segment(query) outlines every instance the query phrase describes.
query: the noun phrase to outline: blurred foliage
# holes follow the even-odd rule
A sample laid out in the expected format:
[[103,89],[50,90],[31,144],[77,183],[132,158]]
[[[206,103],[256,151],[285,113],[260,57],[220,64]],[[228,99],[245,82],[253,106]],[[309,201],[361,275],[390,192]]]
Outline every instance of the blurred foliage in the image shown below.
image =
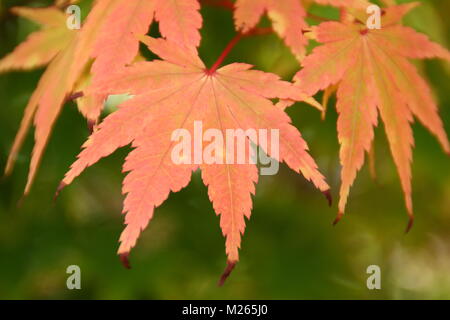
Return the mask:
[[[31,133],[19,157],[14,174],[0,180],[0,298],[15,299],[83,298],[92,299],[348,299],[450,298],[450,161],[443,153],[434,138],[420,125],[413,125],[416,144],[413,167],[413,196],[417,218],[415,226],[408,235],[403,233],[407,220],[400,186],[382,128],[376,130],[376,181],[371,179],[367,164],[360,173],[350,195],[347,215],[336,228],[331,225],[337,210],[335,205],[329,209],[322,195],[301,177],[283,166],[278,175],[261,177],[254,200],[254,209],[243,239],[240,262],[223,288],[215,285],[225,265],[224,241],[219,228],[219,219],[215,215],[197,171],[187,188],[171,196],[159,209],[131,255],[132,270],[123,269],[116,255],[117,241],[122,228],[121,164],[128,148],[123,149],[88,170],[53,203],[52,198],[57,185],[76,155],[88,132],[86,124],[73,104],[68,103],[56,125],[31,194],[22,200],[32,142]],[[324,122],[317,111],[303,104],[296,104],[288,112],[309,143],[311,151],[331,184],[335,199],[339,186],[339,168],[335,110],[331,107]],[[43,71],[15,72],[0,76],[0,146],[0,167],[3,168],[27,101]],[[258,69],[269,70],[289,79],[300,66],[275,35],[244,39],[226,60],[253,63]],[[207,64],[211,65],[234,33],[231,13],[219,8],[206,7],[201,10],[204,17],[203,38],[200,53]],[[428,0],[407,18],[407,23],[430,35],[433,40],[448,44],[450,1]],[[9,52],[35,28],[33,24],[9,14],[8,8],[15,5],[45,6],[49,1],[24,1],[2,0],[0,4],[0,57]],[[420,64],[435,92],[446,128],[450,134],[450,89],[448,67],[438,60]],[[72,264],[80,265],[82,272],[82,291],[66,289],[66,267]],[[366,268],[374,263],[382,268],[382,290],[366,289]],[[336,9],[314,6],[313,14],[331,17],[338,15]],[[83,1],[85,9],[91,1]]]

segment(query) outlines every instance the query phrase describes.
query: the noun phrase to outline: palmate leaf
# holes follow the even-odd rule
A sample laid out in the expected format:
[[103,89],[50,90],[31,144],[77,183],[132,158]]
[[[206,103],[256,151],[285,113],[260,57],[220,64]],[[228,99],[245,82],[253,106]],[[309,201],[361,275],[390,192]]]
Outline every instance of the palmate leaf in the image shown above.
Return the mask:
[[[308,41],[302,32],[309,27],[305,20],[306,12],[300,0],[237,0],[235,3],[234,17],[236,29],[243,32],[247,32],[256,26],[262,15],[266,12],[271,21],[274,30],[285,42],[295,56],[300,60],[305,56],[305,47]],[[315,0],[318,4],[358,8],[366,8],[370,3],[364,0]]]
[[97,81],[97,78],[106,77],[112,72],[121,67],[132,62],[138,52],[139,46],[139,42],[135,36],[146,34],[153,20],[154,16],[159,23],[160,32],[163,36],[181,45],[196,48],[200,43],[200,37],[199,30],[202,25],[202,19],[199,11],[200,7],[197,0],[138,0],[132,1],[116,0],[115,6],[105,21],[104,25],[98,35],[93,50],[93,57],[96,58],[91,71],[94,78],[93,82]]
[[38,24],[43,28],[29,35],[27,39],[18,46],[9,54],[0,60],[0,72],[4,72],[12,70],[28,70],[40,67],[47,64],[60,52],[67,47],[74,36],[74,32],[66,27],[66,15],[58,9],[53,7],[45,8],[37,8],[15,7],[10,10],[16,15],[21,16]]
[[[249,69],[250,65],[239,63],[230,64],[215,71],[207,70],[195,51],[166,40],[144,37],[143,40],[150,50],[163,59],[149,62],[138,62],[98,84],[96,88],[99,92],[112,90],[117,93],[129,93],[134,97],[121,104],[116,111],[104,119],[83,146],[82,151],[61,183],[61,188],[69,184],[89,166],[123,146],[132,144],[133,149],[125,160],[123,170],[128,173],[123,183],[125,223],[126,227],[120,238],[119,253],[124,260],[153,215],[154,209],[166,200],[170,192],[177,192],[189,183],[192,171],[200,169],[211,201],[217,214],[221,216],[220,225],[225,236],[229,270],[238,260],[238,251],[245,226],[244,217],[250,218],[252,204],[251,196],[255,191],[258,174],[256,164],[221,164],[215,163],[175,164],[171,157],[174,141],[170,138],[175,130],[184,128],[193,134],[194,121],[202,121],[204,130],[215,127],[225,135],[226,129],[279,129],[279,156],[268,146],[265,150],[279,161],[283,161],[293,170],[301,173],[319,189],[327,194],[329,188],[311,156],[307,152],[308,148],[297,129],[291,125],[289,117],[269,99],[280,98],[298,100],[310,99],[289,82],[281,81],[277,75]],[[227,151],[223,149],[215,151],[225,157]]]
[[[81,98],[78,105],[81,113],[93,124],[99,117],[106,95],[95,95],[90,92],[89,86],[118,68],[132,62],[138,53],[139,43],[135,36],[146,34],[154,18],[159,21],[162,35],[189,47],[196,47],[200,41],[199,29],[202,23],[197,0],[138,0],[134,1],[122,0],[95,0],[93,7],[80,31],[73,31],[66,28],[67,15],[53,7],[40,9],[18,8],[15,12],[44,26],[43,30],[32,34],[26,41],[18,46],[11,54],[0,60],[0,72],[15,69],[29,69],[50,63],[40,80],[36,89],[28,102],[22,122],[11,150],[5,173],[11,173],[16,158],[28,131],[33,121],[35,126],[35,141],[25,193],[29,192],[45,147],[55,122],[67,98],[71,96],[74,90],[86,88],[85,96]],[[59,1],[58,5],[73,3],[75,1]],[[91,71],[87,69],[94,60]],[[92,73],[87,78],[84,73]]]
[[97,119],[103,106],[101,102],[105,100],[108,94],[96,94],[90,90],[90,86],[95,86],[98,81],[105,78],[118,69],[132,62],[139,52],[139,42],[135,36],[147,34],[153,19],[159,21],[159,28],[161,35],[189,48],[196,48],[200,43],[200,35],[199,30],[202,25],[202,18],[199,12],[200,6],[197,0],[136,0],[132,1],[120,0],[115,0],[111,12],[105,20],[94,44],[92,55],[95,60],[90,71],[89,85],[83,90],[85,97],[83,104],[87,111],[86,116],[93,120]]
[[447,50],[410,28],[398,24],[402,17],[417,4],[413,3],[386,8],[383,16],[381,29],[367,29],[365,23],[351,22],[346,23],[336,22],[326,22],[319,25],[313,32],[318,42],[324,44],[315,48],[311,54],[302,61],[303,68],[296,76],[296,84],[309,95],[313,94],[332,85],[337,84],[338,137],[340,144],[340,158],[342,166],[338,221],[344,212],[350,188],[358,171],[364,162],[364,152],[369,150],[374,137],[373,127],[377,125],[377,114],[379,113],[384,124],[390,147],[400,178],[411,226],[413,219],[413,209],[411,195],[411,169],[413,138],[411,124],[414,115],[435,135],[446,152],[450,151],[449,143],[429,87],[407,58],[428,58],[437,57],[450,60],[450,54]]
[[365,9],[371,4],[369,1],[365,0],[314,0],[316,3],[324,5],[330,5],[338,7],[344,7],[360,9]]

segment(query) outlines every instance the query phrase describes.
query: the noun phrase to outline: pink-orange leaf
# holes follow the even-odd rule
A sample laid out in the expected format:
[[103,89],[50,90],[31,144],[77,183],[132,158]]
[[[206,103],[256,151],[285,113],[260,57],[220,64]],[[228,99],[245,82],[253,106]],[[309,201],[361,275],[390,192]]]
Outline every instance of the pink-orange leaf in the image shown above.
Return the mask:
[[413,137],[410,125],[414,115],[435,135],[446,152],[450,152],[450,146],[429,87],[407,58],[428,58],[437,57],[450,60],[450,53],[438,44],[432,42],[425,36],[408,27],[402,26],[397,22],[416,4],[408,4],[387,8],[383,17],[381,29],[367,29],[364,24],[356,23],[326,22],[314,29],[317,41],[324,44],[315,48],[311,54],[302,61],[303,68],[296,76],[297,85],[308,94],[312,95],[319,91],[337,83],[338,138],[341,146],[340,157],[342,166],[339,208],[339,218],[344,212],[350,188],[358,171],[364,163],[364,152],[370,150],[373,137],[373,127],[377,125],[378,111],[384,124],[393,157],[399,174],[408,212],[412,221],[413,213],[411,195],[411,169]]
[[[96,37],[93,47],[92,56],[95,60],[91,69],[91,82],[93,86],[103,78],[107,78],[112,73],[126,65],[131,63],[138,54],[139,50],[139,43],[137,36],[146,35],[154,18],[158,21],[161,34],[165,37],[189,48],[197,47],[200,43],[200,37],[199,30],[202,24],[202,18],[199,12],[200,7],[197,0],[113,0],[111,6],[111,10],[101,27]],[[89,86],[85,91],[86,101],[82,102],[83,106],[90,106],[85,114],[92,121],[96,121],[102,108],[103,104],[91,102],[103,101],[107,94],[100,95],[90,92]]]
[[[126,227],[120,238],[119,254],[124,258],[135,245],[140,234],[153,216],[154,209],[167,199],[170,192],[177,192],[188,184],[193,170],[201,168],[203,181],[208,188],[208,194],[216,212],[220,217],[220,225],[226,238],[226,253],[231,266],[238,260],[238,251],[245,226],[245,217],[249,218],[252,206],[251,196],[255,191],[258,174],[256,165],[249,163],[237,164],[196,162],[193,157],[185,164],[175,164],[171,156],[175,142],[170,138],[176,129],[186,129],[193,137],[196,120],[201,122],[204,131],[211,128],[219,130],[225,136],[226,129],[279,129],[279,157],[270,147],[263,146],[269,154],[284,162],[293,170],[301,173],[319,189],[326,192],[329,188],[311,156],[307,152],[308,148],[297,129],[291,125],[289,117],[269,99],[279,98],[303,100],[305,95],[291,84],[280,80],[276,75],[250,69],[250,65],[238,63],[231,64],[214,71],[207,70],[195,51],[170,41],[145,37],[143,40],[153,52],[163,59],[150,62],[138,62],[128,67],[99,84],[96,88],[99,92],[112,89],[117,93],[129,93],[134,97],[120,105],[118,110],[105,118],[83,146],[82,151],[65,176],[61,186],[69,184],[89,166],[123,146],[131,144],[133,149],[125,160],[123,170],[128,173],[123,183],[125,223]],[[229,149],[224,148],[214,151],[224,159]]]
[[56,8],[51,7],[47,8],[34,8],[16,7],[11,10],[15,14],[21,16],[41,25],[42,29],[29,35],[27,39],[18,46],[9,54],[0,60],[0,73],[12,70],[28,70],[43,66],[47,64],[61,51],[66,47],[73,37],[73,32],[66,27],[66,18],[65,14]]
[[202,19],[199,12],[200,7],[197,0],[137,0],[131,1],[119,0],[115,0],[112,10],[106,19],[96,39],[93,50],[93,57],[96,58],[91,71],[94,77],[94,82],[101,77],[106,77],[111,73],[127,64],[131,63],[138,53],[139,47],[139,42],[137,36],[146,34],[155,16],[159,24],[161,34],[169,39],[187,47],[197,47],[200,42],[200,35],[198,31],[202,24]]
[[[305,54],[305,47],[308,41],[302,32],[309,27],[305,20],[306,12],[300,0],[237,0],[235,3],[234,17],[236,29],[245,33],[256,26],[262,15],[266,12],[271,21],[274,30],[285,42],[297,59],[301,60]],[[370,3],[364,0],[315,0],[317,3],[342,7],[366,8]]]
[[[80,31],[67,29],[65,13],[54,7],[40,9],[22,8],[13,9],[18,14],[43,25],[43,29],[30,35],[28,39],[17,47],[11,54],[0,60],[0,72],[15,69],[29,69],[50,63],[43,75],[25,110],[25,114],[10,153],[5,173],[11,172],[18,153],[33,121],[35,126],[35,141],[25,193],[28,193],[33,181],[44,150],[55,122],[66,100],[74,90],[82,88],[86,91],[78,106],[82,114],[87,117],[90,123],[94,123],[99,116],[107,93],[99,94],[91,92],[88,87],[129,63],[138,55],[139,43],[136,36],[146,34],[155,16],[158,21],[162,35],[184,46],[189,50],[198,45],[200,41],[199,29],[202,23],[197,0],[96,0]],[[58,5],[73,3],[76,1],[57,1]],[[89,69],[92,59],[95,59],[89,76]]]
[[295,56],[299,59],[303,58],[307,42],[306,38],[301,31],[307,27],[305,20],[306,12],[299,0],[287,0],[283,1],[273,0],[237,0],[235,4],[235,9],[234,16],[236,28],[242,32],[246,32],[255,27],[259,21],[264,12],[266,11],[273,24],[273,28],[278,35],[282,38],[292,51]]
[[[12,170],[15,159],[20,148],[26,136],[28,130],[33,122],[35,126],[35,144],[33,149],[27,183],[25,190],[25,195],[29,192],[44,150],[49,138],[51,131],[65,101],[71,93],[79,78],[82,74],[88,63],[91,55],[93,41],[104,18],[108,14],[112,1],[106,0],[101,0],[96,2],[83,28],[79,31],[75,30],[69,33],[70,37],[67,45],[61,49],[50,63],[40,80],[36,89],[32,95],[25,110],[25,114],[10,153],[5,171],[8,173]],[[34,20],[39,21],[44,19],[40,14],[34,14],[28,16]],[[66,20],[62,19],[59,23],[58,28],[66,28]]]

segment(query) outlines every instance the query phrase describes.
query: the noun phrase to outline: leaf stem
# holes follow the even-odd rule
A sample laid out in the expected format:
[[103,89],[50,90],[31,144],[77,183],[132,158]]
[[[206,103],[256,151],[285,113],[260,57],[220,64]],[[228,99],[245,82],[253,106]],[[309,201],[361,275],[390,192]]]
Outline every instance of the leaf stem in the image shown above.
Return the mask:
[[307,13],[307,17],[308,17],[317,21],[322,22],[326,22],[331,20],[311,13]]
[[232,11],[234,10],[234,4],[232,1],[228,0],[203,0],[201,1],[205,3],[204,4],[217,7],[221,7],[229,10]]
[[211,75],[215,73],[215,72],[220,66],[226,57],[231,51],[235,45],[239,42],[243,35],[242,33],[237,33],[227,45],[218,58],[214,64],[210,68],[206,70],[206,74]]
[[237,33],[230,41],[224,49],[216,61],[209,69],[205,70],[205,71],[207,75],[211,75],[215,73],[218,68],[220,67],[224,60],[228,55],[237,43],[244,37],[256,35],[260,35],[272,33],[273,32],[272,28],[255,28],[245,33]]

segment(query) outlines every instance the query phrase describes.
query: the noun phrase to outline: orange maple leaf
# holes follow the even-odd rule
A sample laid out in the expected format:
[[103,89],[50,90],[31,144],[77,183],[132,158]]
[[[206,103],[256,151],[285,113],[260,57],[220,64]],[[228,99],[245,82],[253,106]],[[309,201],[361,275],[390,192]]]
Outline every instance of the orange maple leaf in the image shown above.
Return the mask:
[[[50,62],[42,76],[26,107],[24,116],[10,153],[5,171],[7,175],[12,171],[15,160],[30,127],[33,121],[35,126],[35,144],[33,150],[25,193],[29,192],[44,150],[55,122],[65,101],[70,95],[89,61],[93,41],[103,18],[108,12],[109,1],[97,1],[81,31],[73,30],[67,34],[71,36],[68,42],[55,56]],[[43,19],[46,10],[54,12],[53,8],[45,9],[28,9],[38,21]],[[59,22],[58,28],[66,28],[66,17]]]
[[400,178],[410,220],[408,230],[412,226],[413,214],[411,194],[411,168],[413,137],[411,125],[414,115],[435,135],[446,152],[450,152],[450,146],[429,87],[407,58],[426,58],[439,57],[450,61],[450,53],[439,45],[429,41],[427,37],[398,23],[401,19],[416,3],[388,7],[384,12],[381,29],[368,29],[365,24],[357,21],[348,23],[334,22],[326,22],[319,25],[313,32],[317,41],[324,44],[317,47],[302,62],[303,69],[295,76],[296,84],[306,93],[310,95],[337,83],[337,110],[339,115],[337,126],[340,145],[340,159],[342,166],[338,221],[344,213],[349,191],[358,171],[364,163],[364,152],[369,150],[374,137],[373,129],[377,124],[378,111],[384,124],[391,150]]
[[[256,164],[220,164],[216,163],[176,164],[171,157],[174,142],[171,138],[174,131],[183,128],[194,135],[195,121],[201,121],[204,129],[214,128],[225,134],[227,129],[279,129],[279,157],[266,145],[265,151],[280,161],[284,161],[293,170],[301,173],[326,195],[329,188],[312,157],[307,152],[308,148],[297,129],[290,124],[290,119],[282,109],[276,107],[270,99],[280,98],[298,100],[310,100],[289,82],[281,81],[277,75],[249,69],[249,64],[235,63],[219,68],[207,69],[195,51],[166,40],[141,37],[149,49],[164,60],[138,62],[128,67],[99,84],[96,88],[100,93],[104,90],[130,94],[134,97],[121,104],[117,110],[104,119],[85,143],[82,151],[65,176],[59,190],[70,183],[89,166],[123,146],[131,143],[134,150],[127,156],[123,168],[123,172],[129,172],[123,183],[125,223],[126,227],[120,238],[119,253],[124,260],[153,216],[154,208],[166,200],[170,192],[176,192],[188,185],[193,171],[199,167],[211,201],[217,214],[221,216],[220,225],[226,238],[226,251],[228,258],[227,275],[238,260],[238,251],[245,226],[244,217],[250,218],[252,204],[251,196],[255,191],[258,174]],[[214,152],[225,157],[226,149],[219,149]]]
[[202,18],[199,12],[200,7],[197,0],[135,0],[131,2],[124,0],[115,0],[114,7],[104,23],[101,30],[97,36],[93,50],[93,57],[96,59],[91,70],[94,78],[93,82],[95,83],[96,78],[107,77],[110,73],[123,66],[132,62],[138,52],[139,46],[139,42],[136,36],[146,34],[154,17],[159,23],[159,29],[163,37],[167,38],[175,42],[188,47],[197,47],[200,43],[200,35],[199,30],[202,25]]
[[103,105],[101,104],[106,98],[108,93],[98,94],[93,92],[89,89],[103,78],[107,77],[118,69],[132,62],[139,52],[139,43],[137,36],[146,34],[154,19],[159,22],[159,30],[162,36],[187,47],[197,47],[200,43],[201,37],[199,31],[202,25],[202,18],[199,11],[200,7],[198,0],[135,0],[131,2],[126,0],[106,0],[112,2],[112,8],[96,37],[92,52],[92,56],[95,60],[90,71],[90,77],[84,90],[85,100],[81,102],[88,113],[88,119],[97,120]]
[[[235,3],[234,17],[236,29],[244,33],[252,29],[256,26],[262,15],[266,12],[269,18],[272,22],[273,29],[285,42],[297,59],[301,60],[305,54],[305,47],[309,40],[304,36],[303,31],[309,28],[305,20],[306,12],[300,0],[237,0]],[[358,8],[366,8],[370,3],[364,0],[314,0],[320,4],[324,4],[336,6],[342,6]]]
[[[90,93],[89,86],[100,78],[133,61],[138,53],[139,45],[136,35],[146,34],[154,18],[159,21],[162,35],[186,46],[197,46],[200,41],[199,29],[202,23],[197,0],[96,0],[81,30],[69,30],[66,26],[67,15],[53,7],[37,9],[25,8],[16,8],[14,12],[44,25],[44,29],[34,33],[11,54],[0,60],[0,72],[15,69],[28,69],[50,63],[40,80],[26,107],[25,114],[11,150],[5,172],[11,173],[16,158],[32,122],[35,126],[35,140],[25,194],[29,191],[54,124],[66,100],[77,89],[86,88],[86,95],[79,100],[78,106],[80,111],[91,123],[97,120],[103,107],[103,101],[107,95],[95,95]],[[60,5],[68,1],[60,1],[56,3]],[[89,72],[90,62],[95,60]],[[91,72],[88,78],[83,74]]]

